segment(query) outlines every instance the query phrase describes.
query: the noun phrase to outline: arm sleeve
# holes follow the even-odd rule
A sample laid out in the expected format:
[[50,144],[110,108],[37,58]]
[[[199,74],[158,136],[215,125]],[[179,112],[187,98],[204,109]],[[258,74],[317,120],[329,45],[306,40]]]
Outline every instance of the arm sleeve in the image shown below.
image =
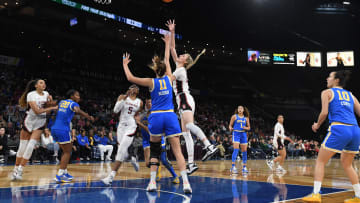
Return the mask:
[[113,110],[115,114],[116,113],[119,113],[122,108],[123,108],[124,104],[124,100],[120,100],[122,101],[117,101],[115,105]]

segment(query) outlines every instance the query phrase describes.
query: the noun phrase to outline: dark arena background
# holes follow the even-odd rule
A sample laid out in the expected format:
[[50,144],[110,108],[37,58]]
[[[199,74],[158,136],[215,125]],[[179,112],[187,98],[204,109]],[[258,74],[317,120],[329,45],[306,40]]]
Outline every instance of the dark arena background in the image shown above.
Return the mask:
[[[327,88],[327,79],[333,71],[351,73],[350,79],[344,88],[355,96],[350,98],[340,94],[337,98],[334,89],[332,98],[354,101],[353,97],[360,97],[360,0],[234,0],[221,1],[159,0],[0,0],[0,202],[58,202],[223,202],[303,202],[302,198],[313,192],[315,163],[321,150],[327,151],[328,145],[323,145],[331,135],[330,122],[327,118],[316,133],[312,129],[313,122],[317,122],[322,108],[321,92]],[[149,67],[155,54],[163,59],[165,55],[164,35],[174,36],[178,55],[189,54],[194,59],[203,49],[207,50],[187,72],[186,83],[195,102],[194,124],[199,127],[215,151],[205,162],[202,158],[211,152],[197,132],[190,131],[193,144],[193,157],[199,169],[187,177],[193,193],[183,191],[183,177],[167,137],[164,150],[178,177],[176,181],[166,169],[170,166],[162,163],[157,175],[156,191],[148,191],[147,187],[152,175],[145,161],[142,130],[139,125],[132,137],[125,135],[133,140],[129,149],[124,149],[120,139],[121,123],[118,118],[128,111],[114,112],[119,95],[125,95],[132,83],[128,81],[123,67],[124,53],[130,53],[129,69],[135,77],[156,78],[155,73]],[[21,157],[20,140],[24,140],[23,133],[31,134],[27,128],[26,116],[33,108],[44,109],[48,106],[30,106],[29,96],[25,107],[18,104],[29,81],[37,78],[44,80],[47,91],[58,104],[58,110],[47,111],[45,129],[40,128],[35,132],[40,132],[27,163],[19,165],[17,160]],[[64,145],[53,136],[53,126],[57,119],[69,89],[76,89],[81,96],[80,109],[90,115],[75,114],[71,121],[71,155],[67,170],[73,178],[55,179],[63,172],[60,165]],[[354,182],[350,182],[340,157],[347,151],[334,155],[325,165],[325,174],[322,181],[321,198],[323,202],[341,202],[354,196]],[[246,107],[250,113],[245,143],[238,145],[229,126],[233,115],[238,106]],[[285,134],[284,149],[280,150],[275,138],[278,115],[283,115]],[[119,154],[128,154],[110,185],[102,180],[114,171]],[[188,100],[178,105],[177,96],[173,95],[174,111],[178,117],[180,127],[183,116],[178,109],[189,105]],[[150,97],[149,88],[139,85],[139,97],[144,104]],[[186,163],[190,163],[186,141],[181,134],[180,144]],[[286,158],[280,166],[271,170],[268,165],[285,153]],[[171,35],[166,21],[175,19],[176,26],[175,35]],[[352,166],[358,175],[359,160],[356,154]],[[175,72],[176,64],[170,56],[170,66]],[[360,111],[353,101],[355,118]],[[160,89],[167,86],[160,81]],[[154,126],[161,124],[148,120]],[[341,136],[345,136],[345,131],[340,131]],[[145,107],[143,111],[152,111]],[[133,169],[138,164],[138,171]]]

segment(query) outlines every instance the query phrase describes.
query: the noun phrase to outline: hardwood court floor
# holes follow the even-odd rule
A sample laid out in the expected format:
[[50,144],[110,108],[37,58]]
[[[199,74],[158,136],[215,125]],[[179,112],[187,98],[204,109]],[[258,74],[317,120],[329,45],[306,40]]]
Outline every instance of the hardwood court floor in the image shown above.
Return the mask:
[[[286,160],[284,167],[287,171],[286,175],[270,171],[264,160],[248,160],[248,167],[249,173],[246,177],[240,174],[237,176],[231,176],[229,170],[232,162],[228,160],[224,161],[218,161],[209,161],[205,162],[197,161],[199,169],[193,176],[225,179],[232,180],[246,181],[264,183],[271,183],[277,190],[278,195],[276,197],[287,200],[286,202],[303,202],[298,199],[288,200],[291,195],[288,191],[289,185],[313,186],[313,175],[315,160]],[[58,169],[58,165],[30,165],[25,167],[22,181],[11,182],[9,177],[14,166],[0,166],[0,188],[9,188],[29,186],[45,186],[54,183],[53,179]],[[322,187],[347,189],[333,194],[323,195],[323,202],[343,202],[344,199],[350,198],[355,194],[351,191],[347,191],[352,189],[351,185],[346,176],[341,166],[340,160],[334,158],[326,167],[326,171]],[[69,165],[68,170],[74,177],[74,182],[91,182],[98,181],[107,175],[111,170],[111,163],[78,163]],[[130,163],[125,163],[117,175],[116,180],[124,180],[149,179],[149,169],[141,162],[139,172],[135,172]],[[170,175],[163,166],[162,172],[162,177],[169,177]],[[241,169],[241,163],[237,162],[238,169]],[[359,161],[355,160],[355,166],[358,166]],[[176,163],[172,162],[175,168],[176,170]],[[143,188],[147,187],[145,182]],[[265,193],[270,191],[259,191]],[[249,191],[253,187],[249,187]],[[193,193],[193,197],[197,194]],[[269,193],[269,196],[274,195]]]

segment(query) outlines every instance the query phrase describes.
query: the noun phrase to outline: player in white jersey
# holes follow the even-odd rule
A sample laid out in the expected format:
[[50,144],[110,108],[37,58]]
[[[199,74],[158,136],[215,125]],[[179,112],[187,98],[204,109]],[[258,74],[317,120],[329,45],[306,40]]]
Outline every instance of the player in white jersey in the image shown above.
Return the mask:
[[193,60],[189,54],[185,54],[178,56],[175,47],[175,21],[168,20],[167,25],[171,34],[171,54],[173,59],[176,64],[176,69],[173,75],[175,76],[176,80],[173,81],[173,87],[176,98],[178,108],[181,118],[181,123],[183,136],[186,142],[187,151],[188,155],[188,161],[187,170],[188,174],[195,172],[198,168],[194,162],[194,144],[193,139],[190,132],[196,135],[203,143],[207,151],[205,155],[203,156],[202,161],[206,161],[219,150],[215,146],[210,144],[203,131],[196,125],[194,123],[195,103],[193,97],[190,95],[188,82],[187,71],[189,69],[196,63],[201,55],[205,53],[205,49]]
[[38,79],[29,81],[24,92],[19,100],[20,107],[28,107],[28,111],[26,112],[26,116],[23,123],[22,128],[20,135],[20,142],[16,158],[15,168],[11,177],[11,180],[22,180],[23,167],[24,167],[31,156],[34,148],[36,144],[40,139],[42,133],[46,123],[46,112],[58,109],[57,105],[49,108],[44,108],[47,102],[52,102],[52,98],[46,90],[45,92],[46,86],[45,81],[41,79]]
[[284,140],[287,140],[293,143],[293,140],[286,136],[285,135],[285,131],[283,125],[284,119],[283,115],[278,115],[277,122],[274,128],[274,132],[273,145],[277,150],[279,154],[280,155],[273,160],[267,160],[267,164],[272,171],[274,169],[273,165],[275,164],[273,163],[278,163],[278,168],[277,166],[276,171],[281,172],[286,172],[286,171],[282,166],[286,157],[286,149],[284,145]]
[[[136,132],[137,126],[134,116],[139,112],[142,111],[143,103],[137,96],[139,92],[139,88],[135,85],[130,85],[129,89],[125,95],[120,95],[115,105],[114,110],[115,113],[120,113],[119,123],[117,131],[118,150],[115,158],[115,162],[112,168],[112,172],[105,178],[101,181],[106,185],[110,185],[115,177],[118,170],[122,164],[129,156],[128,149],[132,143]],[[139,170],[139,166],[135,157],[131,157],[131,162],[137,172]]]

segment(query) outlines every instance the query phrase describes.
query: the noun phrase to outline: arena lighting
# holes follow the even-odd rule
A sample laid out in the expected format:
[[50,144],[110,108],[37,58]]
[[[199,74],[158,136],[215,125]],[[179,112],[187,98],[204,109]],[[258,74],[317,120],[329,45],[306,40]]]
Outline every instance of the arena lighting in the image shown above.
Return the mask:
[[348,1],[344,1],[343,4],[345,5],[349,5],[352,4]]
[[[163,35],[170,32],[169,31],[159,28],[144,24],[144,23],[131,19],[116,15],[116,14],[111,13],[107,12],[94,8],[75,2],[68,0],[51,0],[51,1],[64,5],[77,9],[90,13],[97,15],[123,23],[146,30],[150,31],[153,35],[155,32],[162,35]],[[182,36],[178,34],[174,34],[177,39],[182,39]]]

